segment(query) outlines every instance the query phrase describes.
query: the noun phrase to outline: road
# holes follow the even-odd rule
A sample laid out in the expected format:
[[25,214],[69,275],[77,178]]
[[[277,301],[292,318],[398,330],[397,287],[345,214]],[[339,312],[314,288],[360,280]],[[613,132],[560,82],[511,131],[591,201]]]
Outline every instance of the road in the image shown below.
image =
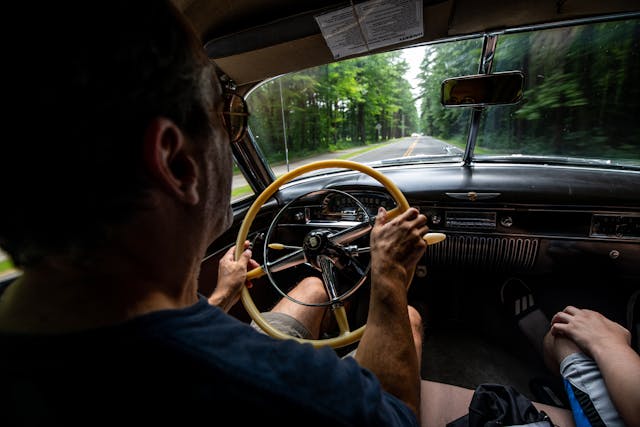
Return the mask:
[[[388,158],[405,157],[427,155],[462,154],[462,150],[443,141],[427,136],[420,136],[418,137],[407,137],[398,139],[388,143],[379,144],[379,147],[361,154],[357,154],[364,147],[357,147],[352,149],[322,154],[302,160],[290,163],[289,168],[285,165],[281,165],[273,167],[274,174],[278,177],[289,171],[301,166],[315,161],[339,158],[346,158],[350,160],[365,163],[372,162]],[[235,174],[233,180],[233,189],[248,185],[242,174]],[[353,152],[353,156],[348,155]]]

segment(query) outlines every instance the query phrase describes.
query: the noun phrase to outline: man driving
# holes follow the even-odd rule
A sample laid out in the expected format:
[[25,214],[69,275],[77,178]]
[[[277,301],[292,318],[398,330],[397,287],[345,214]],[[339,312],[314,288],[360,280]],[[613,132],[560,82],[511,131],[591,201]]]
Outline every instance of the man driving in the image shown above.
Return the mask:
[[[22,138],[11,141],[3,152],[0,173],[7,186],[0,218],[0,245],[24,274],[0,290],[0,360],[3,381],[2,414],[9,424],[110,424],[127,422],[211,422],[233,420],[242,425],[277,421],[279,425],[418,425],[420,394],[419,364],[409,319],[406,290],[417,262],[425,250],[426,217],[413,208],[390,220],[382,209],[371,233],[372,269],[371,299],[367,327],[354,358],[341,359],[330,349],[271,338],[226,313],[244,282],[251,255],[248,248],[239,259],[225,259],[221,268],[228,269],[212,296],[198,294],[199,267],[209,245],[231,226],[230,198],[232,163],[230,144],[239,134],[229,115],[229,105],[196,33],[170,1],[144,0],[133,2],[120,0],[99,3],[45,3],[29,17],[33,40],[47,40],[47,46],[36,51],[24,40],[18,47],[10,80],[15,87],[10,123]],[[14,5],[17,18],[27,13],[27,6]],[[16,170],[31,177],[16,179]]]

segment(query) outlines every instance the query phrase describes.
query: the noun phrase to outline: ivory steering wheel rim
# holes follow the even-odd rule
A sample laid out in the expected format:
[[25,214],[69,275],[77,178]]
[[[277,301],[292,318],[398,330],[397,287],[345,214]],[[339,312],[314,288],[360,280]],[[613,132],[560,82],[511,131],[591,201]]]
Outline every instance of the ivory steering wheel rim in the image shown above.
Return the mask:
[[[260,209],[279,189],[283,185],[304,174],[318,169],[339,168],[354,170],[361,172],[375,179],[387,189],[398,205],[387,213],[390,220],[408,209],[409,205],[404,195],[394,183],[381,173],[370,167],[360,163],[346,160],[323,160],[301,166],[279,177],[258,196],[247,212],[237,235],[235,256],[236,260],[241,256],[250,227]],[[243,286],[241,293],[241,300],[245,309],[254,322],[271,337],[282,339],[291,339],[304,343],[309,343],[316,347],[329,346],[333,348],[340,348],[358,341],[362,336],[366,327],[366,323],[355,330],[345,332],[335,337],[323,339],[305,339],[291,336],[280,331],[269,324],[264,318],[252,299],[247,286]],[[265,274],[261,266],[247,273],[247,282],[252,279],[260,277]],[[339,322],[346,322],[346,315],[344,311],[336,311],[334,314]]]

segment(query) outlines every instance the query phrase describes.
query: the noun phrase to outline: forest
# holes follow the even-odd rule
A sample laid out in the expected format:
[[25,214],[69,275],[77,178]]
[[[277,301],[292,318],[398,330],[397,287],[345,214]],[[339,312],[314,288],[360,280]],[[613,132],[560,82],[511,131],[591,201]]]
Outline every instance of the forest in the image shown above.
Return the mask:
[[[515,105],[486,108],[482,111],[477,154],[505,153],[538,154],[616,159],[640,165],[640,127],[637,122],[640,117],[640,20],[629,20],[509,34],[499,36],[492,72],[520,70],[525,72],[524,100]],[[400,50],[347,60],[286,75],[263,84],[248,95],[251,132],[269,161],[282,159],[286,145],[290,158],[391,140],[417,132],[463,146],[466,141],[471,113],[469,108],[443,108],[440,102],[440,83],[446,78],[477,73],[482,44],[481,38],[426,45],[418,77],[419,96],[416,97],[406,76],[409,67]]]

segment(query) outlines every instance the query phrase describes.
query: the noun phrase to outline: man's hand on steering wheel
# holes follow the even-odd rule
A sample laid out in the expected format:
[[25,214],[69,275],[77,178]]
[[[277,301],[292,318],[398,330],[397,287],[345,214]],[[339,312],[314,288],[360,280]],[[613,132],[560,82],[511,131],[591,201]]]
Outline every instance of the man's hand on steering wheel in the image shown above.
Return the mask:
[[370,237],[372,275],[388,275],[392,270],[394,275],[404,273],[403,282],[406,288],[410,283],[418,261],[423,255],[427,246],[423,237],[428,231],[426,216],[422,214],[415,208],[410,208],[391,220],[387,220],[387,211],[380,206]]
[[245,284],[246,280],[247,271],[259,267],[259,264],[251,258],[252,254],[250,247],[250,243],[247,239],[244,244],[244,250],[240,257],[236,261],[234,256],[236,248],[235,246],[231,247],[219,261],[217,285],[209,299],[210,304],[218,306],[226,312],[239,300],[242,289]]

